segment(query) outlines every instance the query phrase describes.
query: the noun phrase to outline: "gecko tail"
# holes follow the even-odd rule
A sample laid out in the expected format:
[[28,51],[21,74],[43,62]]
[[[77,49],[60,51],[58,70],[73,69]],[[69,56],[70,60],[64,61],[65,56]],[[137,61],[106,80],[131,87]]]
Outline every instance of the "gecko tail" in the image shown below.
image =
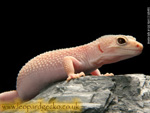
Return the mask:
[[15,90],[6,92],[0,94],[0,103],[3,102],[14,102],[18,99],[19,101],[19,98],[21,102],[21,99],[20,99],[17,91]]

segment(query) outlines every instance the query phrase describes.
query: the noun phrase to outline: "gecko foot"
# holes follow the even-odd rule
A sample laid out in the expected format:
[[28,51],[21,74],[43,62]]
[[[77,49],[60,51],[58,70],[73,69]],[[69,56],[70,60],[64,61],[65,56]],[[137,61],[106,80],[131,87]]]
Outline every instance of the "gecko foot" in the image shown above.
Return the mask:
[[112,73],[105,73],[107,74],[102,74],[102,76],[114,76],[114,74]]
[[79,72],[81,73],[73,74],[69,75],[67,79],[67,81],[71,80],[72,79],[78,78],[82,76],[85,76],[85,73],[83,72]]

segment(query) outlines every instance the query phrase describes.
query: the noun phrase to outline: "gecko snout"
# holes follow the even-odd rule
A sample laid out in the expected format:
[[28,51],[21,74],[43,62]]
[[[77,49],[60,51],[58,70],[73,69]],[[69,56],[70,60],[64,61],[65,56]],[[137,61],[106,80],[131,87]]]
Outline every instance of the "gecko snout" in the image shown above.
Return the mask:
[[143,45],[140,43],[139,42],[136,46],[140,52],[141,51],[143,50]]

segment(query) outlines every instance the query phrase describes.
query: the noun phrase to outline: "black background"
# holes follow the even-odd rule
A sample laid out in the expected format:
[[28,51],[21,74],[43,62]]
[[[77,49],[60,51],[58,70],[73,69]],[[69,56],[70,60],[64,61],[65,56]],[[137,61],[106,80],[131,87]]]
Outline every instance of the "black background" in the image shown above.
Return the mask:
[[147,12],[148,2],[142,2],[131,4],[128,2],[121,2],[111,6],[111,3],[107,3],[105,4],[97,2],[87,2],[83,3],[77,2],[68,2],[64,3],[57,2],[59,3],[19,3],[19,5],[14,3],[6,3],[2,9],[1,20],[1,65],[0,92],[12,90],[16,89],[16,81],[17,75],[22,66],[29,60],[35,56],[46,51],[61,48],[71,47],[81,45],[90,42],[103,35],[112,34],[120,34],[131,35],[137,38],[139,42],[143,43],[144,47],[143,53],[139,56],[126,60],[113,64],[105,65],[100,69],[101,73],[112,72],[117,75],[118,74],[142,73],[150,75],[150,71],[149,67],[150,61],[150,57],[149,53],[150,49],[150,45],[147,44]]

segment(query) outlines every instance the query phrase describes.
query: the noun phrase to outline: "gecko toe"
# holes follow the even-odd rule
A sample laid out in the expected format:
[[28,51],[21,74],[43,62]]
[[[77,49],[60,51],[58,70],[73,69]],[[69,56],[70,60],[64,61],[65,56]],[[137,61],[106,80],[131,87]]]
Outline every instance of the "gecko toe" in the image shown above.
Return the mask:
[[71,81],[69,80],[79,78],[82,76],[85,76],[85,73],[83,72],[79,72],[81,73],[73,74],[69,75],[67,79],[67,81]]
[[112,73],[107,73],[102,76],[114,76],[114,74]]

